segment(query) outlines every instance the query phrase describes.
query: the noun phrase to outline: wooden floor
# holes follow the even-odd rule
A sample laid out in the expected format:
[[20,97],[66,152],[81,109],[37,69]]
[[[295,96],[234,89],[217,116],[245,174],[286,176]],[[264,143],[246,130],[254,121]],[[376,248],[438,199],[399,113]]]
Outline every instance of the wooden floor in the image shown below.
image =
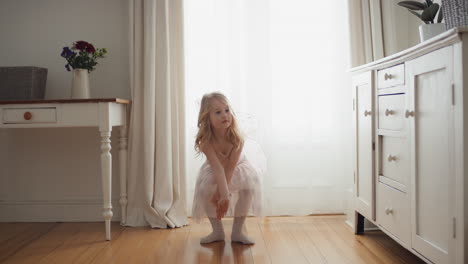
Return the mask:
[[147,227],[121,227],[116,221],[112,227],[112,242],[104,241],[104,223],[0,223],[0,263],[162,263],[285,263],[289,264],[308,263],[330,263],[334,264],[349,263],[424,263],[380,231],[369,231],[364,235],[354,235],[350,227],[344,223],[344,216],[309,216],[305,217],[285,217],[247,218],[247,233],[257,241],[252,247],[231,243],[229,238],[232,226],[232,218],[223,219],[227,237],[226,242],[219,242],[207,245],[199,245],[199,239],[211,231],[208,220],[201,224],[191,224],[182,228],[170,229],[151,229]]

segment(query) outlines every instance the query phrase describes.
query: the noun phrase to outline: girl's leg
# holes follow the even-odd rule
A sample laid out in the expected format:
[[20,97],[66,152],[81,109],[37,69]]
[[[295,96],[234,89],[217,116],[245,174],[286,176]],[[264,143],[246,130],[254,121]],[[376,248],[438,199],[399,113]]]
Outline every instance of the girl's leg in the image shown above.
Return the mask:
[[232,231],[231,238],[232,242],[239,242],[243,244],[255,244],[254,240],[248,237],[242,233],[242,229],[244,225],[249,208],[251,204],[253,195],[250,190],[239,191],[239,198],[235,207],[235,214]]
[[204,208],[207,215],[211,224],[213,231],[209,235],[202,238],[201,237],[200,243],[204,244],[205,243],[210,243],[218,241],[224,241],[225,237],[224,229],[221,220],[220,220],[213,216],[216,216],[216,207],[209,201],[205,201],[205,205]]
[[200,243],[204,244],[205,243],[210,243],[218,241],[224,241],[225,237],[224,229],[222,223],[220,219],[210,217],[209,219],[212,226],[213,232],[207,236],[202,238],[201,237]]

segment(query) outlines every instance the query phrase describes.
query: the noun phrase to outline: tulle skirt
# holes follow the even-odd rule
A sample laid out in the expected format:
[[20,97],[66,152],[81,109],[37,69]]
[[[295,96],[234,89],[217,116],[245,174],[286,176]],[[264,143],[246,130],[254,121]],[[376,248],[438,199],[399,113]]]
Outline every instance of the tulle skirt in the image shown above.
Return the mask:
[[[244,150],[233,173],[231,181],[228,185],[231,196],[229,208],[225,216],[232,216],[236,217],[243,216],[262,216],[262,178],[266,168],[266,160],[260,149],[256,147],[254,141],[244,145]],[[192,217],[194,221],[198,223],[205,217],[216,217],[216,207],[210,200],[217,190],[217,185],[211,167],[207,161],[202,166],[198,175],[195,188],[195,192],[192,210]]]

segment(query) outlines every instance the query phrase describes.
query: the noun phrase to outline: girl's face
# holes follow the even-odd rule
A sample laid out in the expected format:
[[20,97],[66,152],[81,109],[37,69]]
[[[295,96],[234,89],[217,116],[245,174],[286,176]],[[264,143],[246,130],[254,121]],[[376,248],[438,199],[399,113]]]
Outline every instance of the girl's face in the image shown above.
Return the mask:
[[210,121],[213,128],[216,129],[224,129],[229,128],[232,122],[232,116],[230,111],[229,106],[220,100],[216,99],[213,99],[211,103],[210,117]]

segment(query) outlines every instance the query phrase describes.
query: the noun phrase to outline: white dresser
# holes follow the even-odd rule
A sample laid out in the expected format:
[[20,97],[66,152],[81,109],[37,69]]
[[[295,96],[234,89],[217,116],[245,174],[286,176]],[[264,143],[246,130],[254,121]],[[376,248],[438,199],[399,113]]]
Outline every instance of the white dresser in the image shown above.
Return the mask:
[[425,42],[406,50],[374,62],[352,69],[355,152],[354,187],[355,201],[355,233],[364,233],[364,218],[373,223],[402,245],[428,263],[468,263],[468,43],[468,28],[453,29]]

